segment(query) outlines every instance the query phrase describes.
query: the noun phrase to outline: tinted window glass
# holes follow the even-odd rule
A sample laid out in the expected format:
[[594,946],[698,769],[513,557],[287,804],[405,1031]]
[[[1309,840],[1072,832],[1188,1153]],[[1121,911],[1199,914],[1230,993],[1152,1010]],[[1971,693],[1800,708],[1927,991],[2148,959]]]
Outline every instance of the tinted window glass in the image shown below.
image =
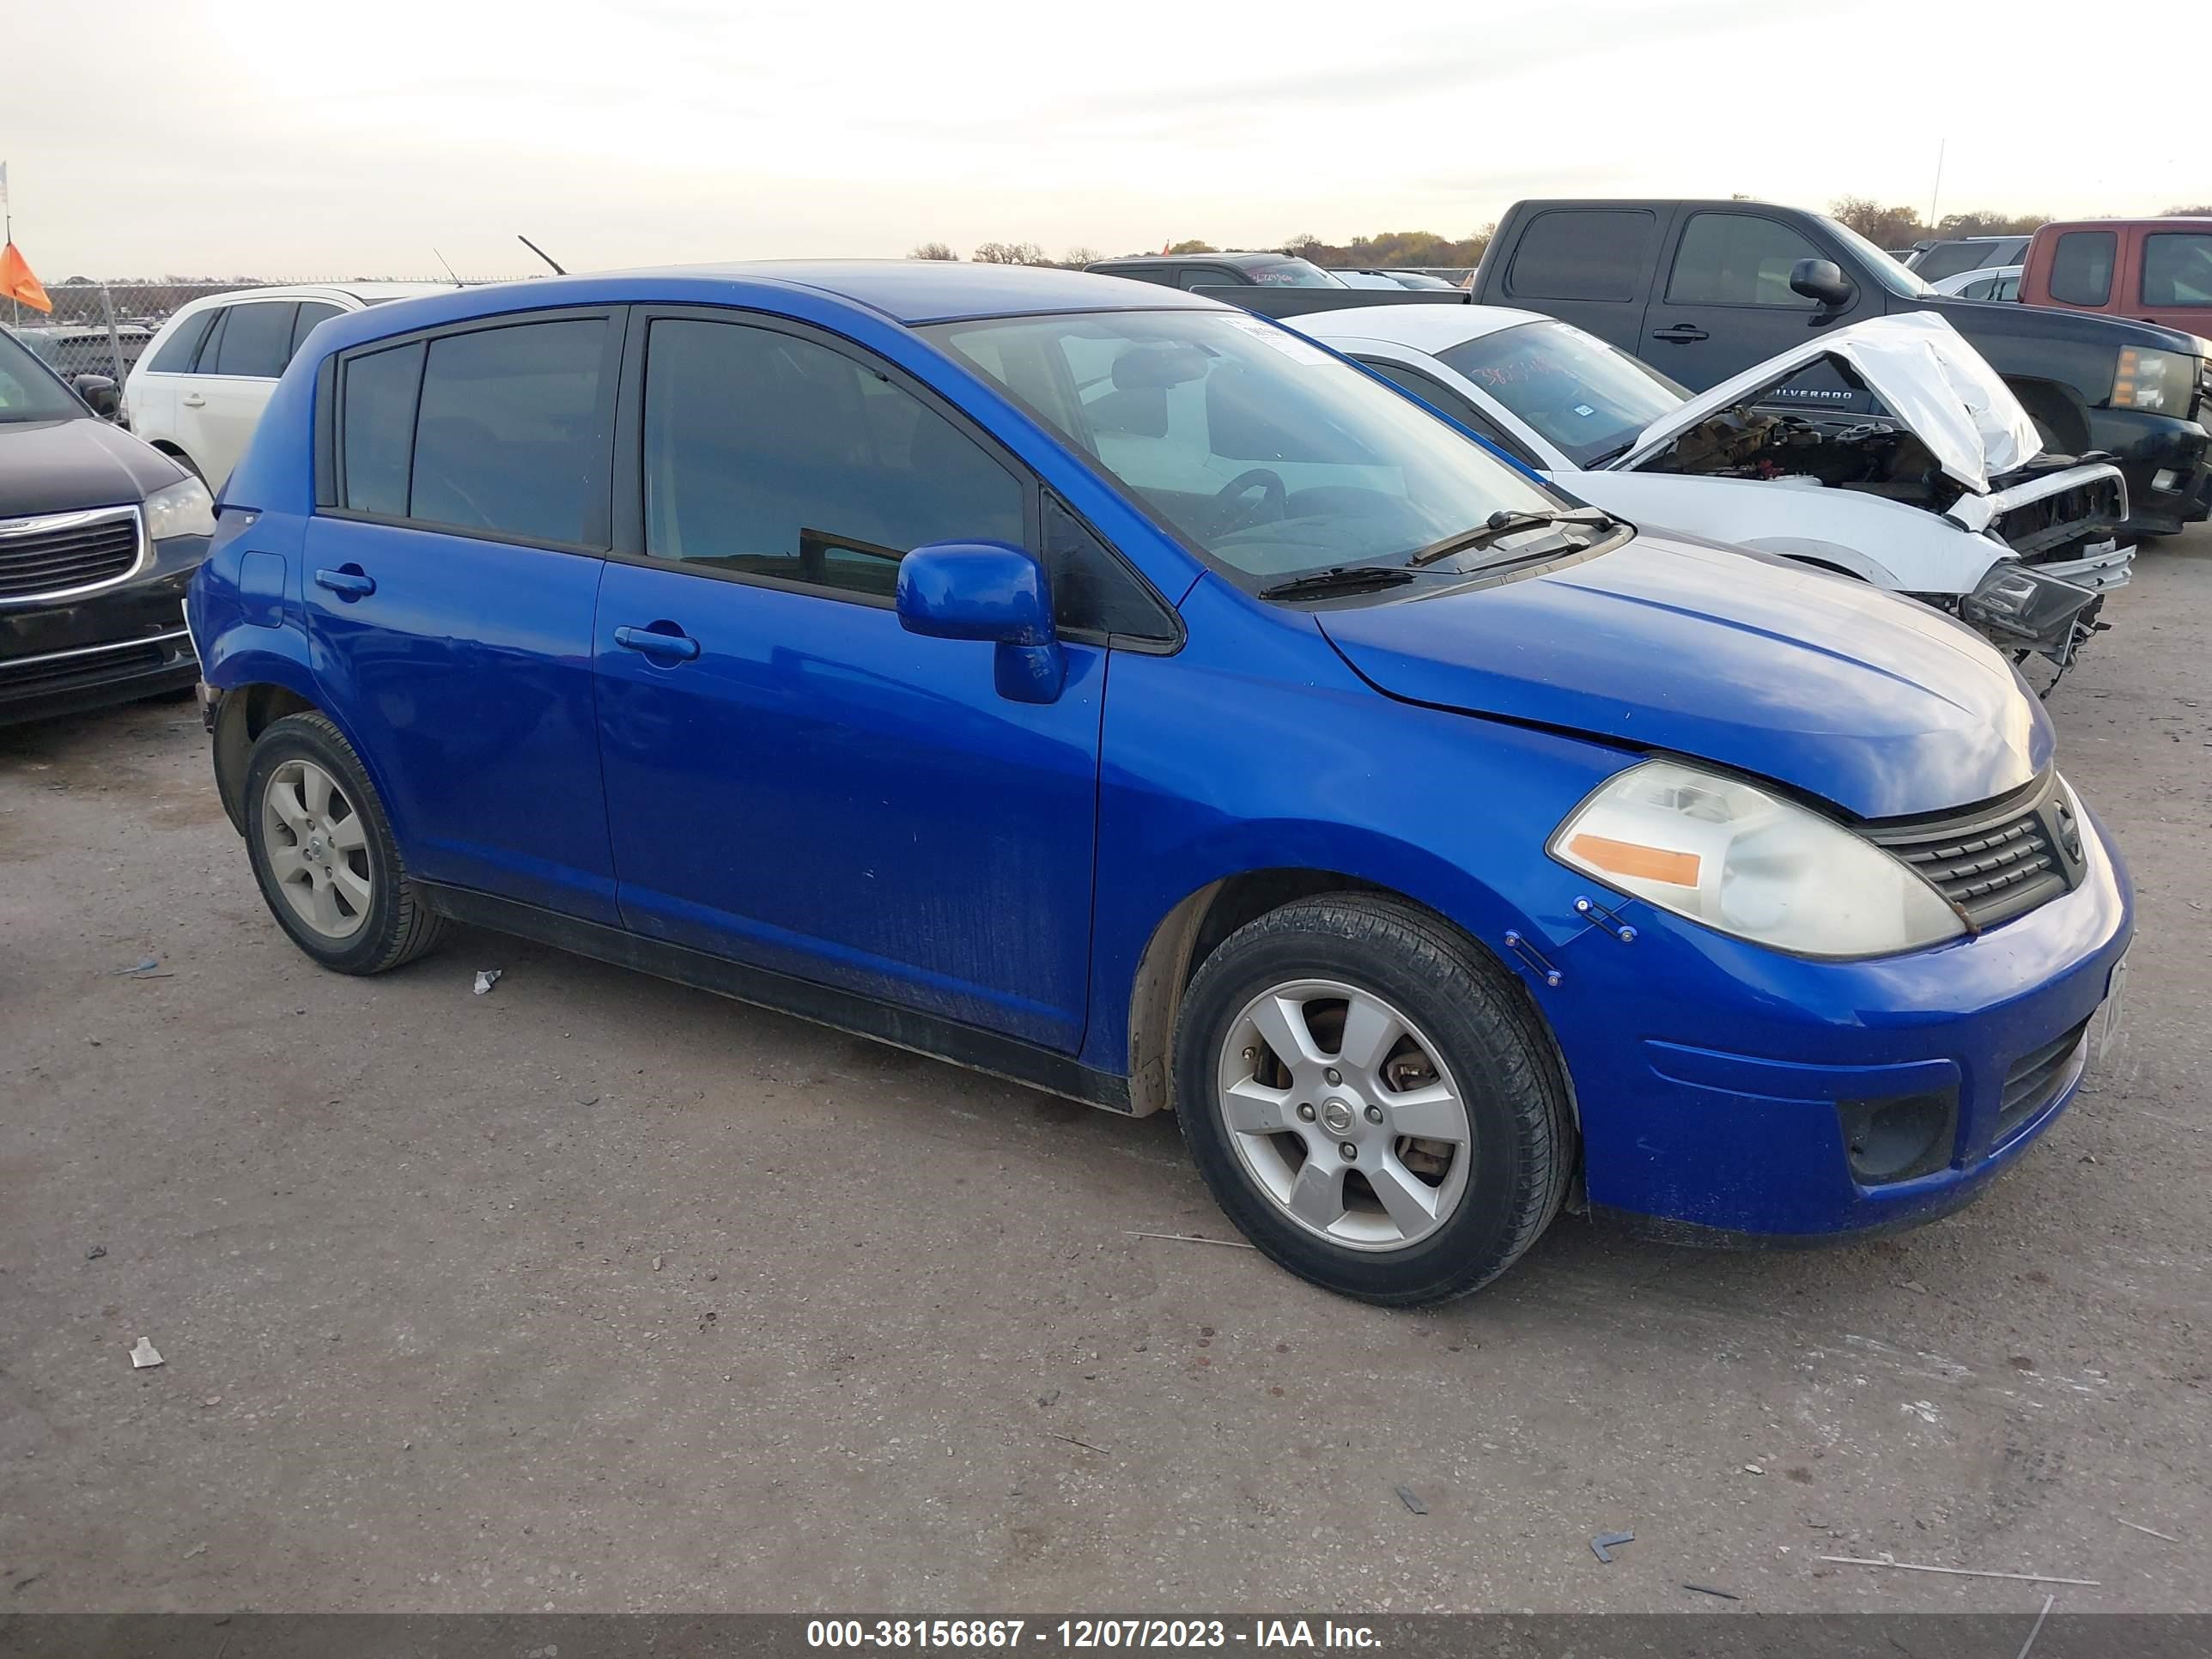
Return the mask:
[[1187,291],[1200,285],[1248,285],[1247,277],[1230,270],[1216,267],[1187,267],[1179,269],[1176,277],[1177,285]]
[[1521,297],[1623,301],[1635,299],[1656,232],[1656,216],[1646,210],[1553,210],[1540,214],[1527,225],[1514,253],[1506,283],[1510,292]]
[[1705,303],[1812,307],[1816,301],[1795,293],[1790,287],[1790,270],[1798,261],[1822,257],[1811,242],[1790,227],[1774,220],[1734,213],[1701,213],[1692,216],[1683,233],[1666,290],[1668,302],[1684,304]]
[[1955,241],[1938,244],[1923,252],[1912,269],[1923,281],[1933,283],[1989,264],[1993,244],[1976,241]]
[[345,506],[356,510],[404,517],[407,511],[410,453],[425,347],[418,342],[347,360],[344,366],[342,427]]
[[1989,297],[1999,301],[2013,301],[2017,300],[2021,273],[2015,270],[1996,279]]
[[1674,412],[1687,398],[1684,389],[1627,354],[1571,325],[1545,320],[1507,328],[1453,345],[1437,355],[1443,361],[1557,447],[1578,467],[1590,467],[1618,456],[1652,422]]
[[843,353],[779,331],[736,324],[668,319],[651,324],[647,359],[643,429],[647,550],[652,556],[887,598],[895,592],[898,560],[914,547],[941,540],[1024,541],[1024,487],[944,416]]
[[2142,301],[2144,305],[2176,307],[2212,306],[2212,233],[2159,233],[2148,234],[2144,240],[2142,257]]
[[1042,530],[1043,559],[1051,587],[1056,623],[1060,628],[1093,630],[1129,637],[1163,640],[1174,638],[1175,626],[1146,586],[1113,556],[1090,528],[1059,500],[1048,493],[1044,499]]
[[2049,279],[2051,298],[2063,303],[2088,307],[2103,306],[2110,298],[2117,245],[2117,234],[2110,231],[2083,231],[2062,234],[2057,240]]
[[303,302],[299,306],[292,336],[291,352],[295,354],[315,326],[329,318],[340,314],[340,307],[316,302]]
[[195,356],[222,308],[215,307],[185,319],[164,343],[148,366],[149,372],[173,373],[190,372]]
[[227,324],[217,343],[212,367],[203,364],[201,372],[228,376],[277,377],[289,359],[296,304],[286,302],[242,303],[230,307]]
[[609,445],[601,386],[607,323],[599,318],[502,326],[435,338],[428,343],[416,426],[409,515],[418,520],[538,542],[586,544],[601,540]]

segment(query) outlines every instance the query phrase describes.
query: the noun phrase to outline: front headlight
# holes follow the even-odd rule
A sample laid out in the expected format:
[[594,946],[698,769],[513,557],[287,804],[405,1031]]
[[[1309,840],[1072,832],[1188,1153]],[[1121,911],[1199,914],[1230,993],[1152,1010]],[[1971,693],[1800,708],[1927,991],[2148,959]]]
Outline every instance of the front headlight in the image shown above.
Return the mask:
[[2126,347],[2120,351],[2111,403],[2112,406],[2182,414],[2188,409],[2194,389],[2196,360],[2181,353]]
[[1957,937],[1966,931],[1961,917],[1931,885],[1893,856],[1825,817],[1735,779],[1666,760],[1637,765],[1603,785],[1565,820],[1547,848],[1559,861],[1666,910],[1735,936],[1803,956],[1857,958],[1903,952]]
[[142,507],[149,539],[158,540],[178,536],[213,536],[215,527],[212,498],[205,485],[197,478],[189,477],[146,496]]

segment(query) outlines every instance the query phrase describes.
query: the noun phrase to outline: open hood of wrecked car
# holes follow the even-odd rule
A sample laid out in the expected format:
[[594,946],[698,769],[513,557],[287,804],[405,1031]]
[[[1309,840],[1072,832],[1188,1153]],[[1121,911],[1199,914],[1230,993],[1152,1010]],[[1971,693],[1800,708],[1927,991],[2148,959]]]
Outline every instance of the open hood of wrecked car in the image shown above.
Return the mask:
[[1929,311],[1878,318],[1813,338],[1717,385],[1647,427],[1610,470],[1633,470],[1649,460],[1674,439],[1723,410],[1753,403],[1815,361],[1832,356],[1848,367],[1929,451],[1945,473],[1971,492],[1985,494],[1991,478],[2024,465],[2042,448],[2031,416],[1992,368],[1942,317]]

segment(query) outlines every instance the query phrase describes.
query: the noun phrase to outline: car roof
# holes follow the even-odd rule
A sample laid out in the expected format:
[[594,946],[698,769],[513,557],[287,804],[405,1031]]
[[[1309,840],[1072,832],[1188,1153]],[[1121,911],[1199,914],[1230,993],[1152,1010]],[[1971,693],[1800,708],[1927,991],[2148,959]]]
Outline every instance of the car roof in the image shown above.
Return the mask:
[[335,295],[349,297],[366,304],[455,291],[459,284],[422,282],[334,282],[313,283],[266,285],[244,285],[233,289],[223,289],[200,295],[179,309],[179,313],[248,301],[313,299]]
[[580,303],[621,302],[626,289],[648,279],[696,286],[764,284],[811,289],[908,325],[1002,316],[1106,310],[1230,309],[1210,299],[1109,276],[1056,268],[914,259],[757,261],[707,265],[653,268],[538,279],[506,288],[545,289]]
[[2135,218],[2104,218],[2089,220],[2051,221],[2038,228],[2038,233],[2097,229],[2143,228],[2151,230],[2178,229],[2197,232],[2212,226],[2212,216],[2174,215]]
[[1537,313],[1500,307],[1468,305],[1444,301],[1431,305],[1420,303],[1356,307],[1315,311],[1286,319],[1286,325],[1319,339],[1376,339],[1403,345],[1433,355],[1462,343],[1525,324],[1554,320]]
[[1177,266],[1194,264],[1265,264],[1303,260],[1304,256],[1277,250],[1227,250],[1212,252],[1175,254],[1138,254],[1091,262],[1092,265],[1125,265]]

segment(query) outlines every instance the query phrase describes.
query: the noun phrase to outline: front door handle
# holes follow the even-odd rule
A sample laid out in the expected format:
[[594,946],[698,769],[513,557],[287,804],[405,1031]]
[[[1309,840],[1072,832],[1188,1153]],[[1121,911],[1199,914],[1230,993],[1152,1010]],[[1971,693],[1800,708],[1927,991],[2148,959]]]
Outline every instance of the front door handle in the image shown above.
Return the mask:
[[678,660],[691,660],[700,656],[701,647],[696,640],[679,633],[624,625],[614,629],[614,638],[617,645],[651,656]]
[[184,407],[197,409],[204,407],[206,401],[204,396],[195,392],[183,396],[180,401]]
[[315,584],[349,601],[369,596],[376,592],[376,581],[356,567],[349,566],[336,569],[318,569],[314,575]]
[[1683,343],[1699,342],[1709,338],[1708,331],[1688,324],[1678,324],[1652,333],[1653,339],[1668,343]]

